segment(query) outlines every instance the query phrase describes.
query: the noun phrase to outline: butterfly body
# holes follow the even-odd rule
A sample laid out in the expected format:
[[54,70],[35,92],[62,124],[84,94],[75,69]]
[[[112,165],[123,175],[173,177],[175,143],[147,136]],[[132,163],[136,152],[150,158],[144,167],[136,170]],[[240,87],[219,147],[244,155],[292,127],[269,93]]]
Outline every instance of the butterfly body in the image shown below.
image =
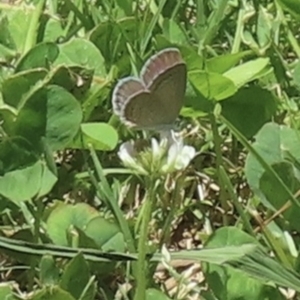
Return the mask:
[[112,100],[114,113],[119,116],[123,123],[132,128],[154,130],[160,130],[172,128],[175,121],[183,105],[185,91],[186,87],[187,71],[185,62],[184,62],[178,49],[174,48],[168,48],[159,52],[147,61],[141,71],[140,78],[132,77],[128,77],[119,81],[114,90]]

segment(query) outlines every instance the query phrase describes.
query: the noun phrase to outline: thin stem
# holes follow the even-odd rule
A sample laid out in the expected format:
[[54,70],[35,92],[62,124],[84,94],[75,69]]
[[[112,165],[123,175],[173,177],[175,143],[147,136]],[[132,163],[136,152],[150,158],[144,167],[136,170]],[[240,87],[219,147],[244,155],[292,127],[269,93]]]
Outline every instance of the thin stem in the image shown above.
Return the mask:
[[255,234],[250,223],[249,219],[245,213],[243,208],[239,201],[238,202],[238,198],[235,192],[234,191],[232,184],[229,177],[226,172],[224,168],[221,165],[220,170],[220,174],[222,177],[223,182],[226,184],[228,193],[229,193],[231,199],[240,216],[243,221],[243,225],[246,229],[251,235],[255,236]]
[[182,186],[183,178],[181,177],[177,180],[176,181],[176,185],[174,190],[172,194],[172,199],[171,208],[169,213],[164,224],[162,232],[162,236],[159,245],[159,249],[161,248],[163,244],[168,243],[170,239],[170,236],[171,224],[174,218],[174,215],[180,204],[182,198],[181,198],[180,194],[182,190]]
[[[106,199],[105,198],[106,203],[111,209],[115,216],[120,226],[123,233],[130,253],[136,253],[135,249],[134,242],[129,226],[119,206],[118,207],[118,202],[105,176],[103,169],[97,156],[95,151],[91,145],[89,145],[90,152],[92,160],[94,164],[96,173],[102,184],[103,188],[103,192],[105,193]],[[100,187],[92,173],[89,174],[97,190],[100,195]]]
[[142,300],[146,299],[147,277],[148,279],[147,273],[148,274],[147,270],[149,269],[148,262],[146,258],[148,246],[148,242],[149,224],[151,220],[152,209],[156,201],[156,194],[155,196],[156,188],[156,182],[154,179],[150,179],[147,196],[144,203],[142,221],[141,225],[139,238],[138,243],[138,251],[137,272],[137,276],[136,280],[137,284],[137,289],[135,295],[134,300]]
[[222,179],[222,175],[220,169],[223,165],[222,153],[221,148],[221,137],[220,137],[216,121],[216,119],[213,113],[211,113],[210,116],[210,120],[212,128],[214,144],[214,148],[215,148],[217,169],[218,183],[220,187],[220,199],[221,205],[225,212],[223,215],[223,224],[226,225],[228,224],[227,214],[226,213],[228,209],[228,206],[226,200],[226,188],[224,184]]
[[238,19],[235,34],[233,43],[231,53],[238,53],[240,48],[242,33],[243,33],[244,25],[243,19],[245,14],[245,10],[243,7],[241,10],[240,8],[238,15]]

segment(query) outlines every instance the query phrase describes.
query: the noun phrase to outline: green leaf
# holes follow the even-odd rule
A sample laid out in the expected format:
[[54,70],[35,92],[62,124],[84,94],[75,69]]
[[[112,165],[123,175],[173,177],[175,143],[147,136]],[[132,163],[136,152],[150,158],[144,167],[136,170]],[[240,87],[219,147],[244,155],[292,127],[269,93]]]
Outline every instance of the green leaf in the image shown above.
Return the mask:
[[274,97],[272,93],[257,86],[252,86],[248,88],[244,88],[240,90],[233,96],[221,102],[222,108],[222,114],[242,133],[245,137],[250,138],[254,136],[257,132],[266,122],[270,121],[272,117],[276,111],[276,103]]
[[0,299],[11,300],[17,300],[17,297],[14,296],[13,291],[13,283],[7,282],[4,282],[0,283]]
[[46,140],[50,146],[53,151],[62,149],[68,145],[72,140],[78,131],[82,117],[82,112],[79,104],[77,100],[69,93],[64,89],[60,87],[56,86],[48,86],[47,89],[47,117],[46,136]]
[[[300,292],[300,278],[299,274],[292,270],[284,267],[275,260],[269,257],[267,253],[260,248],[256,248],[256,251],[250,253],[243,258],[235,261],[228,262],[228,265],[232,266],[241,270],[267,284],[270,284],[270,282],[283,287],[287,287],[293,289],[298,292]],[[272,289],[267,291],[268,299],[285,299],[282,295]],[[277,296],[274,298],[274,294]]]
[[212,112],[214,107],[214,103],[203,96],[200,92],[193,88],[191,84],[188,81],[185,97],[185,101],[184,106],[181,110],[180,114],[186,117],[195,118],[201,117],[207,115],[207,113]]
[[247,62],[231,69],[223,74],[226,78],[230,79],[235,85],[238,88],[246,84],[247,83],[259,78],[265,75],[269,70],[270,69],[269,64],[269,58],[258,58],[258,59]]
[[[256,141],[253,145],[254,149],[258,152],[268,165],[272,165],[283,162],[287,162],[289,157],[293,157],[295,161],[300,162],[300,141],[298,132],[286,126],[282,126],[272,123],[266,123],[256,136]],[[274,206],[272,199],[267,199],[260,189],[260,181],[265,171],[264,169],[252,153],[249,153],[246,159],[245,170],[245,175],[250,186],[255,193],[260,196],[260,200],[267,206],[276,210]],[[277,193],[281,193],[279,189],[283,188],[276,183]]]
[[177,23],[172,19],[164,19],[163,24],[163,31],[164,35],[171,43],[181,45],[188,45],[189,43],[189,41],[186,34],[183,29],[183,27],[182,29],[178,23]]
[[132,14],[133,1],[131,0],[116,0],[116,2],[121,9],[123,10],[126,15],[131,16]]
[[34,145],[36,145],[39,143],[42,136],[45,136],[46,131],[47,115],[47,88],[42,88],[37,90],[28,97],[26,103],[21,109],[17,117],[14,126],[14,135],[23,137],[29,141]]
[[59,39],[60,38],[64,37],[65,35],[66,30],[63,29],[61,20],[59,19],[50,18],[47,22],[45,27],[44,36],[43,40],[46,42],[57,42]]
[[42,289],[36,292],[30,300],[75,300],[75,298],[71,296],[71,294],[65,291],[59,287],[57,286],[47,286]]
[[84,290],[88,283],[90,278],[90,273],[88,264],[81,253],[80,253],[72,259],[66,266],[60,282],[60,287],[71,294],[75,299],[79,299]]
[[30,49],[20,60],[17,65],[15,73],[16,72],[17,72],[38,68],[44,68],[48,69],[49,67],[55,60],[58,56],[59,52],[59,48],[58,47],[55,43],[45,42],[46,43],[41,43]]
[[197,70],[199,71],[190,71],[188,74],[189,79],[194,87],[196,88],[198,92],[202,94],[205,97],[209,99],[214,99],[218,101],[223,100],[233,95],[237,90],[233,82],[229,79],[217,73],[211,73],[203,71]]
[[63,87],[75,97],[80,100],[84,97],[85,93],[90,89],[93,78],[94,71],[88,70],[78,66],[76,67],[72,67],[68,68],[62,65],[54,69],[50,74],[48,84],[57,85]]
[[69,239],[71,231],[75,231],[78,227],[85,235],[93,240],[97,244],[99,248],[106,244],[106,248],[115,246],[119,248],[110,248],[110,250],[123,250],[124,246],[123,237],[118,237],[117,244],[107,244],[121,231],[115,222],[107,220],[100,216],[98,212],[90,206],[84,203],[80,203],[75,205],[60,204],[51,212],[47,220],[47,230],[50,237],[55,244],[63,246],[66,246],[70,244]]
[[57,181],[58,178],[57,178],[56,174],[55,174],[50,170],[48,165],[43,168],[43,169],[40,188],[38,195],[37,195],[39,198],[43,196],[48,194],[50,192]]
[[68,231],[76,227],[83,230],[90,220],[99,215],[99,213],[93,208],[86,204],[81,203],[74,205],[69,205],[61,203],[51,212],[47,220],[47,231],[50,237],[55,244],[63,246],[68,246]]
[[[9,199],[18,205],[23,201],[32,199],[36,195],[38,194],[41,188],[44,169],[46,166],[41,161],[37,161],[34,165],[17,170],[5,173],[4,176],[0,176],[0,194]],[[52,181],[52,185],[56,182]]]
[[72,148],[79,149],[88,149],[88,144],[92,145],[94,149],[98,150],[107,151],[113,150],[116,146],[118,141],[118,135],[115,129],[111,126],[105,123],[85,123],[81,125],[81,134],[78,135],[71,146]]
[[[268,296],[268,292],[272,290],[272,288],[264,285],[265,283],[251,277],[245,273],[228,267],[217,266],[212,264],[204,264],[204,273],[210,287],[218,298],[230,300],[239,299],[251,300],[262,299],[275,299]],[[250,243],[257,243],[256,239],[243,232],[239,229],[235,227],[224,227],[216,231],[208,241],[205,248],[214,248],[222,246],[235,246]],[[277,292],[277,299],[282,299],[279,292]],[[273,297],[274,290],[272,294]]]
[[104,59],[99,51],[96,46],[89,41],[85,39],[81,38],[74,38],[66,43],[60,45],[60,52],[55,62],[55,65],[63,64],[69,67],[79,66],[90,70],[94,70],[96,76],[106,76],[105,63]]
[[47,74],[47,69],[31,69],[26,71],[18,73],[8,78],[3,82],[2,89],[3,101],[7,104],[17,108],[21,101],[35,84],[44,79]]
[[51,255],[47,255],[43,256],[40,262],[40,280],[42,285],[53,285],[58,284],[59,280],[59,270],[56,266],[55,261]]
[[70,143],[78,131],[82,117],[82,112],[79,104],[73,96],[64,89],[58,86],[51,85],[49,86],[40,88],[32,94],[30,96],[20,111],[15,123],[15,135],[21,135],[35,145],[39,143],[42,137],[45,137],[52,151],[62,149]]
[[278,2],[282,7],[282,8],[286,10],[291,14],[297,19],[300,19],[300,9],[298,0],[278,0]]
[[3,175],[4,173],[30,166],[38,160],[38,156],[31,144],[25,139],[21,137],[5,137],[0,143],[0,174]]
[[12,107],[5,104],[4,104],[0,106],[0,117],[3,123],[3,130],[5,131],[7,135],[11,135],[13,132],[14,124],[17,113],[17,110]]
[[32,17],[35,11],[27,6],[23,6],[22,10],[16,9],[12,9],[6,10],[3,16],[0,21],[0,25],[1,29],[0,34],[0,41],[6,46],[11,49],[15,49],[19,53],[23,53],[24,46]]
[[[289,195],[279,186],[276,183],[273,176],[271,176],[268,172],[264,172],[261,177],[259,181],[259,188],[263,195],[276,210],[280,209],[289,199]],[[292,193],[296,193],[300,188],[300,170],[298,170],[289,162],[282,162],[271,165],[273,168],[285,184],[289,188]],[[300,214],[300,210],[293,204],[289,209],[285,210],[282,214],[284,217],[285,221],[289,223],[289,229],[294,230],[300,231],[300,226],[299,222]]]
[[150,288],[146,290],[146,300],[171,300],[171,298],[170,298],[162,292],[159,290],[152,288]]
[[85,234],[89,237],[93,239],[93,241],[97,244],[99,248],[103,249],[105,251],[112,251],[125,252],[125,247],[124,236],[120,232],[120,228],[115,222],[109,221],[98,215],[88,222],[84,230]]
[[241,61],[241,59],[247,56],[252,52],[248,51],[243,51],[245,52],[241,52],[232,54],[227,54],[218,56],[211,58],[206,61],[206,65],[209,72],[217,73],[221,74],[229,70]]

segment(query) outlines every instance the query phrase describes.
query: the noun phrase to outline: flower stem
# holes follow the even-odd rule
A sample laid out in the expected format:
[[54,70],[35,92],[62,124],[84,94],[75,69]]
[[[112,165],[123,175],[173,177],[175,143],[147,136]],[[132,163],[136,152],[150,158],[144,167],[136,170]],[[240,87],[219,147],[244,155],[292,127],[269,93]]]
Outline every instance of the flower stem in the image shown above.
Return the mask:
[[223,165],[223,161],[221,147],[221,138],[219,134],[218,128],[215,116],[211,112],[210,116],[210,120],[212,128],[213,135],[214,145],[216,156],[216,162],[217,166],[216,167],[217,171],[218,181],[220,188],[220,201],[221,205],[224,210],[223,219],[223,225],[227,225],[228,223],[227,215],[228,205],[226,201],[226,188],[222,179],[223,179],[220,172],[220,169]]
[[184,182],[184,177],[180,177],[175,179],[176,180],[176,184],[173,192],[171,196],[171,200],[172,202],[170,206],[170,211],[163,226],[162,235],[159,245],[159,250],[164,244],[168,244],[170,240],[170,234],[172,222],[174,218],[175,212],[179,209],[182,199],[181,195],[183,182]]
[[148,188],[147,194],[142,212],[143,213],[138,243],[138,249],[137,272],[137,276],[136,280],[137,284],[137,287],[135,295],[134,300],[146,300],[147,277],[149,268],[148,263],[146,258],[148,245],[148,234],[149,224],[151,220],[152,209],[156,201],[155,190],[156,192],[156,181],[152,178],[149,183]]

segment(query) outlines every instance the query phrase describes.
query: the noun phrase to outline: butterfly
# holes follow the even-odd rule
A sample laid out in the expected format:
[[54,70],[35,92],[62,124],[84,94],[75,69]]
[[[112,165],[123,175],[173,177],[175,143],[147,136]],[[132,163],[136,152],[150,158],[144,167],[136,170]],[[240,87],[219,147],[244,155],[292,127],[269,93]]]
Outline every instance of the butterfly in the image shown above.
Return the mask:
[[141,70],[139,78],[131,76],[121,79],[115,87],[112,96],[112,100],[113,110],[123,123],[129,127],[138,129],[153,130],[159,131],[173,128],[174,123],[178,116],[184,102],[184,97],[186,88],[187,72],[187,68],[179,50],[175,48],[167,48],[160,51],[148,59]]

